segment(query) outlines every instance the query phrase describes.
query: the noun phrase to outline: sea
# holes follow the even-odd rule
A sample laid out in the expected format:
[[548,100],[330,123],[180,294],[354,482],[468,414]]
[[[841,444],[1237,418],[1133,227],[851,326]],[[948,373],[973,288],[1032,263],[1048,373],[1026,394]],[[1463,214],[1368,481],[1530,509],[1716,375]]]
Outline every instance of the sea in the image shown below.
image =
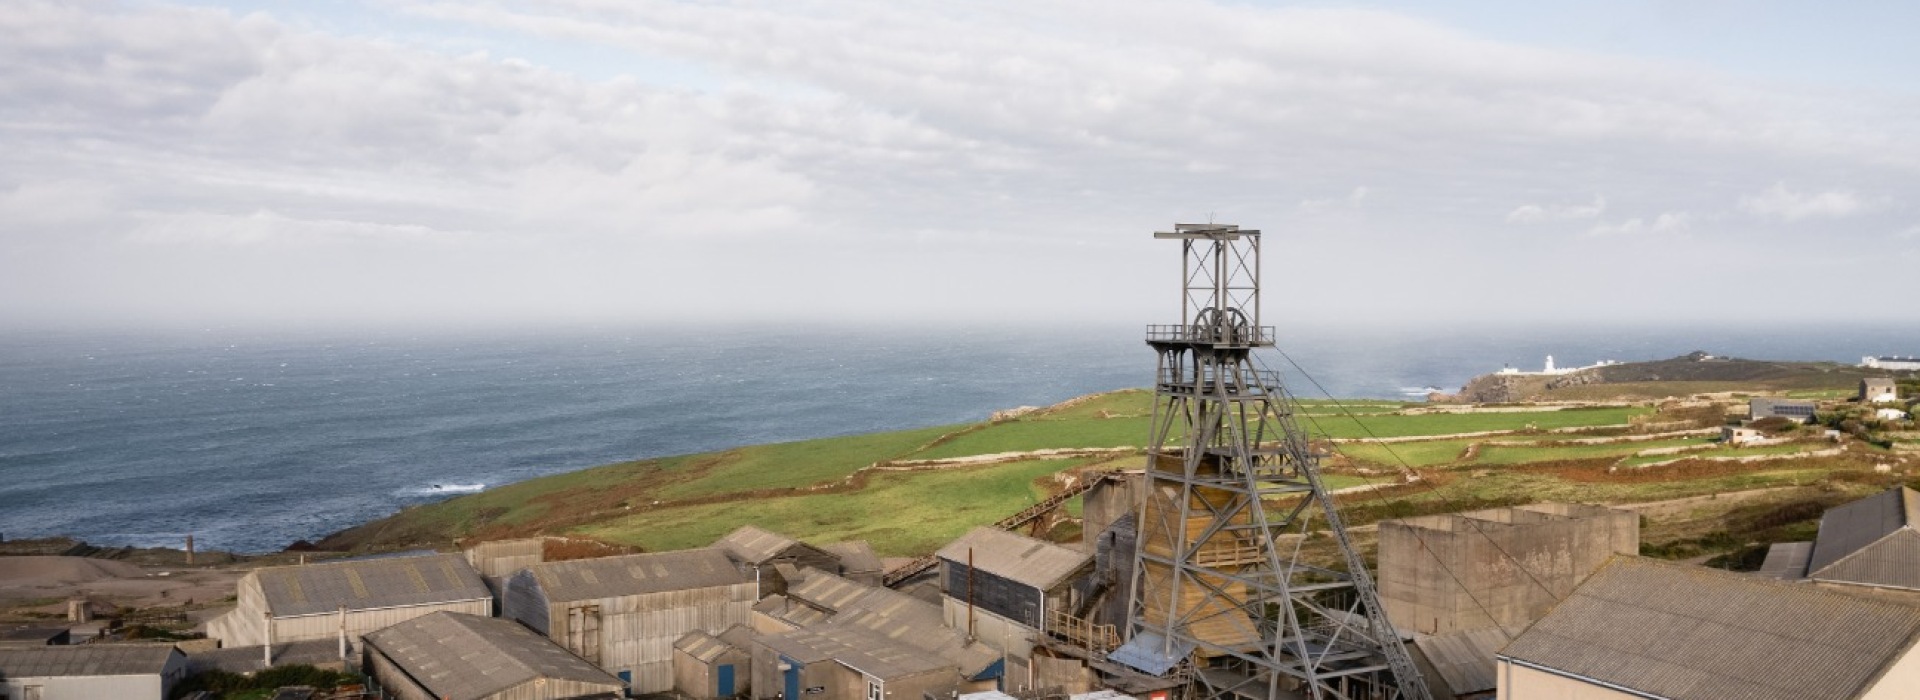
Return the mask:
[[[11,331],[0,335],[0,538],[71,536],[99,545],[181,547],[190,533],[200,548],[252,553],[275,551],[419,504],[545,475],[619,461],[718,450],[737,446],[980,421],[997,410],[1148,384],[1155,360],[1138,325],[943,327],[773,324],[554,328],[469,331]],[[1435,326],[1418,327],[1323,326],[1281,330],[1279,349],[1261,355],[1298,396],[1422,400],[1429,391],[1455,391],[1471,377],[1508,366],[1537,370],[1549,354],[1560,367],[1668,358],[1698,350],[1740,358],[1858,362],[1863,355],[1920,354],[1920,329],[1854,325],[1716,327],[1694,324],[1650,326],[1539,325]]]

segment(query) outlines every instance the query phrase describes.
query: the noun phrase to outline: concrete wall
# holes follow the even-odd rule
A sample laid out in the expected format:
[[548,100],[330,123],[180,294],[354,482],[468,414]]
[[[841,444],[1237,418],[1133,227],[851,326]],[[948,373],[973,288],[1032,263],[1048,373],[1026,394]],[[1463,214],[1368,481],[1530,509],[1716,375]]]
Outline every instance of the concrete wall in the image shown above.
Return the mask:
[[1503,659],[1497,662],[1498,700],[1643,700],[1640,696],[1518,665]]
[[1026,658],[1030,656],[1038,633],[1035,629],[980,608],[976,606],[972,608],[972,626],[969,628],[969,605],[950,596],[942,596],[943,612],[946,625],[966,636],[970,630],[976,639],[1013,657]]
[[1385,521],[1379,526],[1379,595],[1391,621],[1403,631],[1431,634],[1499,626],[1517,634],[1562,599],[1613,554],[1638,554],[1638,515],[1603,507],[1566,504],[1538,504],[1513,508]]

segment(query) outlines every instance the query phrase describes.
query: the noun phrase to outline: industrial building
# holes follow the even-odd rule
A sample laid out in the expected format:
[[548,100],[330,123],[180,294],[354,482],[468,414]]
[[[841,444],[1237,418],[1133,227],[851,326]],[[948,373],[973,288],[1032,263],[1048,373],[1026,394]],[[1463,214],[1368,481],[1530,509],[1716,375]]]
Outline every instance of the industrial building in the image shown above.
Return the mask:
[[990,527],[977,527],[939,550],[944,624],[1005,652],[1012,660],[1025,666],[1042,631],[1052,628],[1067,630],[1086,626],[1080,622],[1086,615],[1073,582],[1093,569],[1093,554]]
[[503,599],[506,580],[519,570],[544,562],[547,538],[537,537],[485,542],[479,543],[465,549],[463,553],[468,562],[480,575],[497,600]]
[[[947,692],[994,688],[1008,669],[999,650],[965,639],[961,632],[943,624],[940,607],[899,591],[865,586],[815,569],[783,595],[762,602],[755,623],[761,633],[752,641],[752,687],[755,697],[771,697],[793,688],[824,696],[815,700],[862,700],[870,690],[898,698],[918,698],[920,692]],[[1024,686],[1024,667],[1017,681],[1009,680],[1010,687]],[[778,606],[767,605],[778,598]]]
[[1862,367],[1888,370],[1905,371],[1920,370],[1920,357],[1902,356],[1865,356],[1861,364]]
[[713,543],[713,548],[721,551],[757,583],[756,598],[782,592],[784,585],[776,575],[775,566],[782,564],[788,564],[800,569],[812,568],[836,574],[840,571],[840,560],[832,553],[789,537],[745,524]]
[[749,682],[753,631],[745,625],[736,625],[716,635],[700,630],[690,632],[675,643],[673,665],[675,678],[674,689],[677,693],[699,700],[715,700],[750,692]]
[[1617,557],[1601,568],[1559,605],[1507,645],[1498,655],[1499,700],[1619,700],[1651,698],[1678,700],[1891,700],[1910,697],[1920,685],[1920,655],[1913,646],[1920,633],[1920,607],[1840,593],[1821,587],[1776,581],[1695,566],[1631,557]]
[[715,632],[749,621],[756,595],[754,581],[720,550],[710,548],[535,564],[510,577],[501,614],[540,632],[571,652],[627,681],[634,693],[661,693],[673,688],[673,645],[694,629]]
[[1808,401],[1774,398],[1758,397],[1749,400],[1749,420],[1759,420],[1776,417],[1785,418],[1801,423],[1809,423],[1813,422],[1817,406],[1814,402]]
[[869,542],[861,539],[826,544],[821,547],[831,553],[839,560],[839,575],[854,582],[869,586],[880,586],[885,572],[883,562]]
[[1517,635],[1615,554],[1637,555],[1639,546],[1639,521],[1636,513],[1592,505],[1543,503],[1523,506],[1383,521],[1379,525],[1379,595],[1392,623],[1403,632],[1431,634],[1495,627]]
[[237,608],[208,623],[208,635],[228,647],[269,645],[286,642],[323,639],[332,640],[343,634],[350,640],[411,618],[442,611],[491,616],[495,599],[473,567],[460,554],[429,554],[414,556],[357,559],[325,563],[264,568],[249,573],[236,584]]
[[79,646],[45,645],[30,647],[0,648],[0,698],[24,700],[165,700],[175,685],[187,675],[186,656],[171,644],[88,644]]
[[1785,579],[1809,579],[1821,583],[1920,593],[1920,493],[1908,487],[1899,487],[1831,509],[1823,515],[1815,542],[1773,544],[1761,570],[1766,577]]
[[624,683],[514,621],[457,613],[440,612],[402,622],[366,636],[363,669],[378,684],[384,700],[561,700],[590,697],[619,697],[625,693]]

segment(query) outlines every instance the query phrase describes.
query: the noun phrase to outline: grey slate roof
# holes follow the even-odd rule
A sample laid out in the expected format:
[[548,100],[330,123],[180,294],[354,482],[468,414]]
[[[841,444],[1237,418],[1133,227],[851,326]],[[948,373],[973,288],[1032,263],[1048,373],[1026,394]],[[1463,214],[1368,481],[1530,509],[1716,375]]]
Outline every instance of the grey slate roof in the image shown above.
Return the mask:
[[1776,543],[1771,545],[1764,561],[1756,574],[1761,577],[1785,580],[1798,580],[1806,578],[1807,570],[1814,544],[1813,542],[1794,542],[1790,543]]
[[1493,690],[1497,687],[1495,654],[1510,641],[1499,627],[1457,631],[1440,635],[1422,635],[1413,639],[1415,644],[1454,694],[1460,695]]
[[1920,589],[1920,525],[1920,493],[1906,487],[1898,487],[1830,510],[1822,517],[1808,569],[1807,577],[1820,580]]
[[968,563],[970,549],[974,568],[1042,590],[1051,589],[1075,571],[1092,562],[1092,554],[1031,538],[984,525],[976,528],[939,550],[937,557],[961,564]]
[[160,675],[171,658],[177,655],[184,661],[184,655],[171,644],[88,644],[72,646],[43,646],[0,649],[0,678],[14,679],[40,677]]
[[491,593],[478,574],[459,553],[435,555],[353,560],[304,565],[263,568],[248,575],[256,576],[269,610],[274,617],[292,617],[317,614],[333,614],[343,604],[350,611],[442,603],[491,598]]
[[752,637],[751,630],[743,625],[736,624],[718,635],[697,629],[689,632],[674,643],[674,650],[686,653],[695,660],[701,663],[711,663],[729,651],[745,651],[745,645],[750,642]]
[[1910,652],[1920,630],[1920,607],[1843,594],[1815,586],[1768,580],[1717,570],[1632,557],[1616,557],[1498,654],[1505,658],[1676,700],[1803,700],[1857,697],[1884,670]]
[[538,581],[549,602],[578,601],[752,583],[752,579],[738,570],[720,549],[705,548],[535,564],[526,569]]
[[802,547],[818,552],[823,551],[789,537],[750,525],[743,525],[714,543],[713,547],[724,551],[736,561],[758,565],[783,555],[793,548]]
[[514,621],[443,611],[402,622],[365,636],[366,643],[392,660],[399,668],[436,697],[452,700],[478,699],[541,678],[569,680],[605,686],[608,691],[621,690],[624,683]]

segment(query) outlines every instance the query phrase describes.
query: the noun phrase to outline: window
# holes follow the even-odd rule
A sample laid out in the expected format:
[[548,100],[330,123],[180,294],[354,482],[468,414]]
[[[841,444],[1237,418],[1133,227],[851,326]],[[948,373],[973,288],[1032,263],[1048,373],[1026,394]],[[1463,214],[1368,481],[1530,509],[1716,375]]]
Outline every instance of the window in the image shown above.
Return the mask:
[[876,678],[868,677],[868,683],[867,700],[884,700],[884,695],[882,682]]

